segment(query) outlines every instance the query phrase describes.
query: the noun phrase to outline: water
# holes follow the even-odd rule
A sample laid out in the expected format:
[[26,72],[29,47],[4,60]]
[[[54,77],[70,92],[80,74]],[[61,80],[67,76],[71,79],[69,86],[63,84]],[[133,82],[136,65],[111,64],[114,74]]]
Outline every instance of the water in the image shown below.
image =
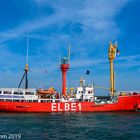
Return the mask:
[[0,113],[0,139],[9,139],[5,137],[8,136],[12,133],[14,137],[10,139],[16,139],[16,134],[20,134],[21,136],[21,140],[60,140],[58,139],[67,140],[121,140],[140,140],[140,112],[123,112],[111,113],[105,112],[107,113]]

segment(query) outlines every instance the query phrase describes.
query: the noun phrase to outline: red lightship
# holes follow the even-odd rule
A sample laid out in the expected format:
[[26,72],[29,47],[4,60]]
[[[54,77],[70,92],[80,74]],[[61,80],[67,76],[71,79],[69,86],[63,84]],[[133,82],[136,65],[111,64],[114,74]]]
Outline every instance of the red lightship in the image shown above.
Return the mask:
[[[70,66],[70,55],[67,57],[61,59],[61,62],[60,67],[62,71],[62,92],[61,94],[57,92],[54,88],[42,89],[32,89],[28,88],[28,79],[27,75],[28,71],[28,63],[26,63],[25,72],[21,81],[18,87],[19,88],[1,88],[0,91],[0,111],[11,112],[91,112],[112,111],[136,111],[140,109],[140,92],[136,91],[122,92],[116,91],[114,87],[114,67],[113,62],[115,58],[116,54],[117,44],[114,44],[110,43],[109,48],[109,52],[108,52],[110,63],[110,81],[109,96],[103,97],[98,97],[94,95],[94,88],[95,88],[93,84],[86,86],[85,82],[82,78],[80,81],[80,86],[76,88],[76,91],[74,91],[74,88],[70,88],[70,92],[68,93],[67,94],[66,77],[66,73]],[[25,76],[25,88],[20,88],[20,86],[24,78]]]

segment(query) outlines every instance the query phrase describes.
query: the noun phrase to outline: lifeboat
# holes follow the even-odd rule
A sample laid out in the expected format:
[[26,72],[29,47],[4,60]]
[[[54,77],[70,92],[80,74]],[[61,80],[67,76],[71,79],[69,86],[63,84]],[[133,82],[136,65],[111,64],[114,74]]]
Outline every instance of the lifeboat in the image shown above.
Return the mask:
[[38,89],[37,92],[39,94],[55,94],[56,92],[56,91],[52,86],[51,88],[45,89]]

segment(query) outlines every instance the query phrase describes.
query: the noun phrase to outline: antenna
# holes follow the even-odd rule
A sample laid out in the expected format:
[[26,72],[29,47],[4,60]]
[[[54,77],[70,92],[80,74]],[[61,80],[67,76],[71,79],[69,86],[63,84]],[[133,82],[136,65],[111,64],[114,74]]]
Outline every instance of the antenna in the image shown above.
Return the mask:
[[117,46],[118,45],[118,41],[116,39],[115,45]]
[[70,65],[70,44],[69,42],[68,51],[68,62]]
[[27,41],[26,39],[27,43],[27,47],[26,50],[27,48],[26,53],[26,64],[28,64],[28,53],[29,43],[29,39],[30,38],[26,37]]
[[59,66],[61,63],[61,58],[59,54]]
[[28,89],[28,70],[29,72],[28,65],[28,51],[29,43],[29,39],[26,35],[27,47],[26,54],[27,52],[26,57],[26,63],[24,71],[24,73],[20,82],[18,86],[19,89],[25,77],[25,89]]

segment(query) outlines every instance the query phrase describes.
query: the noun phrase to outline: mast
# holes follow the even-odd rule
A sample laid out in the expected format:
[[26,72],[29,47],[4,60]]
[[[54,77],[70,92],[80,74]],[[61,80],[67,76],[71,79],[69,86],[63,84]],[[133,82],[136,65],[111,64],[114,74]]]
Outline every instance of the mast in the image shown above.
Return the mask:
[[69,42],[68,51],[68,62],[70,65],[70,44]]
[[115,87],[114,74],[114,59],[116,58],[117,44],[118,43],[112,44],[110,41],[109,46],[108,52],[108,56],[110,63],[110,92],[111,96],[114,96]]
[[66,57],[61,58],[60,61],[60,68],[62,72],[62,95],[65,96],[66,96],[67,90],[67,86],[66,82],[67,84],[66,78],[67,72],[70,67],[70,47],[69,45],[68,52],[68,56]]
[[20,82],[18,86],[19,89],[25,77],[25,89],[28,89],[28,70],[29,72],[28,63],[28,52],[29,42],[29,38],[27,38],[27,44],[26,57],[26,62],[25,66],[24,73]]

